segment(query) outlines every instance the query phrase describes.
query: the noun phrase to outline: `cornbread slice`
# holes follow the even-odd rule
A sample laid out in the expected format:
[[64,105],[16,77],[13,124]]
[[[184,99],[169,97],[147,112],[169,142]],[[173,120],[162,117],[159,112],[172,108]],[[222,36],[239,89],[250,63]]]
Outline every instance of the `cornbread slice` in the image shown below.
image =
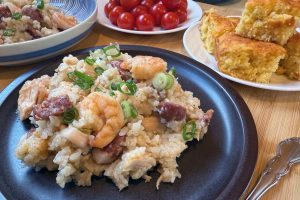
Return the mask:
[[226,33],[217,39],[215,55],[217,60],[219,69],[224,73],[241,79],[257,82],[264,83],[269,83],[272,73],[277,70],[280,59],[284,58],[286,52],[284,48],[276,44],[253,40],[246,38],[241,37],[233,33]]
[[290,79],[299,80],[300,80],[300,33],[296,33],[295,35],[290,38],[285,46],[284,46],[287,52],[287,54],[285,58],[280,62],[280,66],[276,73],[280,74],[284,74],[288,76]]
[[297,25],[297,22],[300,16],[300,0],[249,0],[246,4],[240,21],[236,28],[236,33],[241,36],[264,41],[270,42],[274,42],[278,44],[282,45],[286,44],[289,38],[295,33],[295,29]]
[[227,32],[234,32],[237,25],[240,19],[237,17],[227,17],[219,15],[218,15],[214,9],[210,9],[209,11],[205,12],[200,24],[199,29],[201,34],[201,38],[204,43],[205,48],[206,48],[209,53],[213,53],[215,48],[215,40],[222,35]]

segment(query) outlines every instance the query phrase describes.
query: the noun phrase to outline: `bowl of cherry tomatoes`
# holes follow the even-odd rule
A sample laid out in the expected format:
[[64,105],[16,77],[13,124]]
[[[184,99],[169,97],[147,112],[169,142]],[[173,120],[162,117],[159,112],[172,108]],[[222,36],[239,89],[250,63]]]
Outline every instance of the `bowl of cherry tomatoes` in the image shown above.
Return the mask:
[[160,34],[176,32],[186,29],[194,23],[200,20],[202,16],[202,10],[199,4],[191,0],[100,0],[98,3],[98,22],[103,25],[111,29],[123,32],[137,34]]

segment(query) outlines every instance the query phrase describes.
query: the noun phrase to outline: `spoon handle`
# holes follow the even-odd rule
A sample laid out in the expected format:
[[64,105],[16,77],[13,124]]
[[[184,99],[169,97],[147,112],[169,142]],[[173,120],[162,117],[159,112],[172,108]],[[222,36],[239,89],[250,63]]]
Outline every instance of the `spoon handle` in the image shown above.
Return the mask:
[[279,160],[279,156],[276,156],[270,160],[267,166],[261,175],[260,179],[259,180],[254,188],[251,192],[246,199],[247,200],[256,200],[260,199],[262,195],[272,187],[277,184],[283,175],[282,175],[279,173],[275,173],[273,169],[272,171],[272,164],[273,164]]
[[266,192],[272,187],[277,184],[282,177],[289,173],[291,166],[296,163],[300,161],[300,138],[290,138],[283,141],[278,145],[277,149],[276,156],[274,157],[268,162],[266,167],[262,173],[260,178],[256,185],[246,199],[247,200],[256,200],[260,199],[262,195]]

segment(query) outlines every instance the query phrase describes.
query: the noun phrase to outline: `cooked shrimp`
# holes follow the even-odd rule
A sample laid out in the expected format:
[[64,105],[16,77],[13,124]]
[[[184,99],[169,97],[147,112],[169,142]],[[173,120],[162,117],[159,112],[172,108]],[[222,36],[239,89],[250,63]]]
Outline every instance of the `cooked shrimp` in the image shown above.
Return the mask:
[[77,21],[75,17],[71,16],[64,15],[63,13],[59,12],[54,12],[54,14],[52,16],[53,21],[57,26],[57,28],[65,30],[70,28],[76,25],[77,23]]
[[167,63],[162,59],[157,57],[147,56],[138,56],[134,57],[124,61],[120,66],[123,69],[129,70],[132,74],[133,78],[140,80],[146,80],[151,79],[158,73],[166,71],[167,67]]
[[[95,147],[102,148],[109,144],[117,135],[117,134],[124,125],[124,118],[122,109],[120,105],[116,100],[109,96],[103,93],[93,92],[86,97],[79,105],[79,111],[80,117],[84,117],[88,120],[94,116],[98,117],[95,121],[94,129],[97,133],[94,139],[90,141],[90,146]],[[87,112],[92,114],[92,116],[88,116]]]
[[18,109],[20,116],[21,120],[23,120],[29,117],[33,109],[33,105],[40,104],[48,95],[48,89],[50,80],[50,76],[45,75],[41,77],[40,78],[25,82],[25,83],[19,92],[18,105]]

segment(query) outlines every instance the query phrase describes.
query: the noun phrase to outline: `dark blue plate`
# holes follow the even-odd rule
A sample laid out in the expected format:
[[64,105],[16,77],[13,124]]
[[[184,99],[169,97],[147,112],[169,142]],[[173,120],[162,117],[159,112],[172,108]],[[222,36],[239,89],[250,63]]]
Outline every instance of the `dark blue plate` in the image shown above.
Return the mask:
[[[17,106],[18,92],[25,81],[45,74],[52,75],[65,55],[46,61],[19,77],[0,93],[0,125],[1,129],[0,150],[0,190],[7,199],[34,200],[85,199],[150,199],[182,199],[187,200],[202,199],[217,199],[234,200],[240,197],[250,181],[257,160],[257,136],[255,124],[248,108],[238,93],[234,91],[228,83],[216,73],[207,67],[185,56],[172,52],[156,48],[141,46],[121,46],[122,50],[132,55],[145,55],[158,56],[166,60],[170,67],[176,67],[179,80],[184,89],[192,91],[196,97],[200,98],[202,109],[206,111],[210,108],[214,109],[215,113],[207,134],[201,142],[189,142],[189,147],[178,160],[179,168],[182,178],[176,180],[174,184],[161,184],[160,189],[156,191],[155,184],[159,174],[155,172],[149,172],[153,179],[150,183],[144,183],[143,180],[131,181],[129,187],[120,192],[117,188],[108,178],[98,177],[93,178],[91,187],[78,187],[70,182],[63,190],[55,183],[56,172],[49,172],[45,170],[37,172],[28,167],[24,167],[20,161],[15,158],[15,149],[20,138],[31,126],[28,121],[22,122],[18,119]],[[73,52],[76,56],[86,56],[89,51],[100,47],[86,49]]]

